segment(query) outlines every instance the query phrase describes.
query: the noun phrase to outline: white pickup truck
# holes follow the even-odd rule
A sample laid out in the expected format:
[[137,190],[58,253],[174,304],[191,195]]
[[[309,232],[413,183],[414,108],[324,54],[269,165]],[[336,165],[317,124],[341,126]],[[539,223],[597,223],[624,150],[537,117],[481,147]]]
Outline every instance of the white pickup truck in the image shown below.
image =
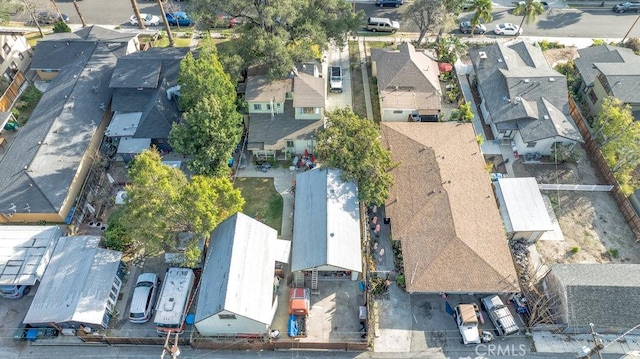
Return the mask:
[[462,336],[463,342],[464,345],[479,344],[481,343],[480,331],[478,325],[478,313],[479,311],[476,304],[459,304],[454,309],[454,317],[459,330]]
[[331,66],[330,69],[330,92],[333,92],[342,93],[343,89],[342,72],[342,68],[339,66]]

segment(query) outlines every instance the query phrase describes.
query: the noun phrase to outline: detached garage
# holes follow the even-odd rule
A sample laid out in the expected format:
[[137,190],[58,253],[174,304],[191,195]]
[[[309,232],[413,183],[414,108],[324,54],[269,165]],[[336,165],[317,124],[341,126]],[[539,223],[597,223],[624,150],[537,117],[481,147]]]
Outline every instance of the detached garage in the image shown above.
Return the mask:
[[122,252],[99,248],[100,236],[75,236],[73,237],[61,237],[55,249],[51,260],[45,272],[38,290],[24,320],[24,324],[34,327],[54,327],[60,329],[77,329],[81,326],[97,329],[107,328],[111,320],[122,283],[123,273],[119,270],[122,256]]

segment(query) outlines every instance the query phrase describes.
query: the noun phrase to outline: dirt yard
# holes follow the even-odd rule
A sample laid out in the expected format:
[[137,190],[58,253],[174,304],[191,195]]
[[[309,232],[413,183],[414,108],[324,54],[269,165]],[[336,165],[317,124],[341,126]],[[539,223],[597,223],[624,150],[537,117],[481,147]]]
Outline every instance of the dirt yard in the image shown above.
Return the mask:
[[544,56],[551,67],[555,67],[557,64],[564,63],[568,62],[569,60],[573,60],[578,57],[577,48],[575,47],[568,47],[560,49],[550,49],[544,52]]
[[[542,191],[550,200],[565,238],[565,241],[538,241],[536,247],[544,264],[563,263],[640,263],[640,244],[636,243],[635,237],[623,218],[613,198],[606,192],[556,191]],[[578,164],[523,164],[520,160],[514,163],[513,168],[517,177],[536,177],[539,183],[564,184],[601,184],[584,151],[582,151],[582,157]]]

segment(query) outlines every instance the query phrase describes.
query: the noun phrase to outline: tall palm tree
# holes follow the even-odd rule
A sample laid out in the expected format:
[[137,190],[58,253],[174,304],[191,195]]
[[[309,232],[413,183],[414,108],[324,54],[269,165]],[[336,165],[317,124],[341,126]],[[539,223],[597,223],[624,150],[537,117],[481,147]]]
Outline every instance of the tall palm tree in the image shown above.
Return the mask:
[[471,36],[473,37],[475,29],[481,22],[490,23],[493,19],[492,10],[493,12],[493,4],[491,0],[474,0],[470,8],[474,13],[470,20],[471,28]]
[[136,0],[131,0],[132,7],[135,15],[138,20],[139,28],[144,30],[146,27],[144,24],[144,22],[140,14],[140,12]]
[[525,1],[521,1],[516,7],[512,13],[517,16],[522,15],[523,18],[520,24],[519,31],[516,35],[516,37],[519,36],[522,31],[522,26],[526,20],[527,24],[537,21],[537,16],[541,15],[544,11],[544,7],[539,0],[527,0]]

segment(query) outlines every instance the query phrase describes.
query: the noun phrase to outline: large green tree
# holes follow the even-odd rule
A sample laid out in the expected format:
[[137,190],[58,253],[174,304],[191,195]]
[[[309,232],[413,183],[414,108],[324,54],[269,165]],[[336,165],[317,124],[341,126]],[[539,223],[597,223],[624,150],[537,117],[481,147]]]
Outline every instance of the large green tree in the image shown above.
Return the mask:
[[491,0],[474,0],[469,10],[473,12],[470,22],[472,27],[471,32],[471,36],[473,37],[475,29],[481,22],[488,23],[494,20],[492,15],[493,9],[493,4]]
[[[109,225],[117,230],[106,232],[108,241],[130,243],[137,247],[145,247],[150,253],[162,250],[175,250],[178,244],[177,238],[179,233],[184,232],[195,233],[194,242],[210,233],[218,223],[242,209],[244,201],[239,190],[235,189],[229,179],[225,177],[216,178],[195,175],[189,181],[181,170],[162,164],[160,155],[156,151],[150,150],[138,155],[129,171],[130,185],[126,186],[127,193],[126,202],[115,217],[110,220]],[[187,248],[198,248],[192,243],[187,243]],[[117,235],[121,238],[112,238]]]
[[603,100],[602,109],[598,114],[594,122],[594,136],[600,145],[602,153],[609,166],[612,170],[624,193],[629,194],[638,186],[632,179],[632,174],[640,161],[640,122],[634,120],[630,106],[622,103],[619,99],[612,97],[608,97]]
[[216,23],[217,15],[221,14],[242,20],[242,25],[236,27],[238,37],[234,40],[238,42],[237,50],[241,51],[241,57],[245,62],[242,67],[258,64],[267,64],[271,78],[288,76],[295,62],[314,59],[331,42],[343,47],[349,33],[362,27],[363,12],[354,13],[351,3],[345,0],[290,0],[268,1],[224,0],[192,0],[190,5],[192,14],[198,26],[207,28]]
[[193,160],[189,164],[189,169],[198,174],[211,175],[221,175],[227,172],[226,164],[239,140],[242,133],[242,116],[236,111],[236,92],[228,74],[224,72],[221,64],[218,60],[216,48],[210,41],[206,41],[197,58],[189,54],[182,60],[178,82],[181,86],[180,93],[180,105],[186,111],[181,122],[173,125],[169,138],[171,146],[181,154],[193,156]]
[[522,32],[522,27],[525,22],[528,24],[536,22],[538,16],[544,12],[544,8],[542,4],[539,0],[528,0],[519,2],[517,6],[514,8],[513,13],[514,15],[518,16],[522,15],[523,17],[519,26],[519,31],[516,35],[517,38]]
[[358,186],[360,200],[370,204],[383,204],[389,193],[389,189],[393,183],[393,178],[389,172],[394,166],[390,152],[383,147],[380,140],[379,129],[372,121],[358,117],[350,108],[344,108],[327,113],[327,128],[318,134],[318,142],[316,150],[324,165],[343,170],[343,179],[355,181]]

